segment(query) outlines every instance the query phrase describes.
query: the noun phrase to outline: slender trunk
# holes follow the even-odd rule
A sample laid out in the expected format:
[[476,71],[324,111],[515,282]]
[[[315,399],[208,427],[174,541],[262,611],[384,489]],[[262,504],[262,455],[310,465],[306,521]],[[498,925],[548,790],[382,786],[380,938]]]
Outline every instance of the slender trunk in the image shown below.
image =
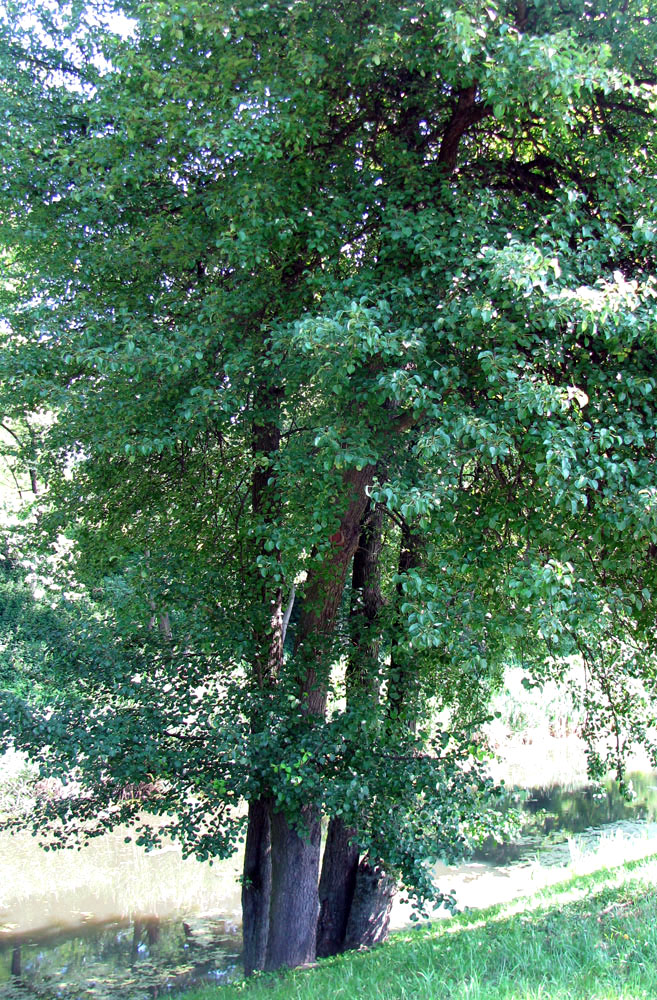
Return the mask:
[[36,466],[37,446],[37,439],[34,430],[30,424],[26,413],[25,416],[25,422],[30,442],[30,456],[28,462],[28,469],[32,491],[35,497],[39,496],[41,491],[38,479]]
[[[396,881],[387,874],[381,865],[371,858],[363,858],[359,864],[343,947],[345,950],[362,947],[368,947],[385,940],[388,934],[391,907],[396,890]],[[392,729],[404,728],[415,731],[417,707],[413,663],[402,644],[393,640],[387,692],[388,726]],[[403,574],[420,565],[421,539],[403,522],[397,573]],[[397,585],[397,601],[402,599],[402,587]]]
[[352,591],[349,622],[351,647],[346,676],[347,707],[353,706],[357,710],[361,702],[365,710],[378,703],[380,682],[379,671],[380,628],[380,611],[384,604],[380,587],[380,558],[382,546],[383,512],[377,506],[367,509],[363,521],[358,547],[354,555],[352,575]]
[[135,919],[133,927],[133,932],[131,946],[131,964],[134,964],[137,960],[139,956],[139,946],[143,934],[144,924],[141,919]]
[[309,715],[324,716],[328,682],[328,656],[332,635],[345,584],[346,575],[359,544],[362,519],[369,502],[366,491],[373,480],[374,466],[366,466],[363,470],[349,469],[343,480],[348,493],[348,503],[339,528],[331,537],[332,549],[324,562],[310,574],[306,586],[295,646],[295,656],[304,711]]
[[339,953],[344,949],[348,921],[355,889],[360,850],[356,840],[357,832],[352,828],[347,827],[340,817],[332,817],[329,824],[323,858],[319,888],[320,911],[317,929],[317,957],[325,957]]
[[321,819],[319,808],[311,805],[304,809],[299,827],[292,826],[282,813],[273,813],[271,819],[271,843],[272,865],[271,896],[265,969],[273,970],[285,965],[293,967],[314,961],[316,953],[316,929],[319,909],[317,883],[320,853]]
[[[265,967],[270,917],[272,878],[271,801],[266,793],[249,802],[242,886],[243,956],[246,976]],[[254,515],[263,519],[264,525],[275,525],[280,513],[280,503],[270,465],[280,446],[279,413],[282,391],[276,387],[264,389],[254,403],[259,416],[252,429],[252,447],[254,462],[252,481],[252,507]],[[253,681],[261,691],[275,686],[283,661],[283,630],[282,591],[280,587],[273,588],[264,580],[261,587],[259,616],[254,624],[254,644],[256,651],[253,667]],[[255,712],[250,724],[255,732],[263,722]],[[265,537],[259,540],[258,555],[265,552]]]
[[242,884],[243,948],[244,971],[246,976],[265,967],[267,944],[271,890],[272,868],[270,831],[270,801],[264,798],[249,802],[248,820]]
[[[416,679],[412,658],[404,644],[399,642],[394,638],[392,644],[388,686],[388,712],[390,725],[395,726],[401,723],[414,733],[417,725],[417,703]],[[404,522],[402,526],[402,533],[398,566],[398,572],[400,576],[421,565],[422,539]],[[397,583],[397,600],[400,605],[403,598],[402,583]]]
[[[353,558],[350,616],[351,647],[346,676],[347,709],[371,713],[379,699],[379,650],[380,642],[379,615],[383,602],[380,589],[380,556],[382,545],[382,510],[368,506],[363,518],[358,547]],[[331,817],[323,859],[319,889],[320,913],[318,924],[317,953],[320,957],[336,954],[344,949],[348,925],[356,888],[359,857],[357,830],[346,826],[340,817]]]

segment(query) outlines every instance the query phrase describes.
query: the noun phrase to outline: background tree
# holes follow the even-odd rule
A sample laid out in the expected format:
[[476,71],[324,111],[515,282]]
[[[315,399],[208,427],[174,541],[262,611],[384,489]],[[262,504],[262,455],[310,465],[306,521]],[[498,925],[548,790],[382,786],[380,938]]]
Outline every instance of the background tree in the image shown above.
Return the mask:
[[[431,858],[458,849],[484,814],[486,787],[472,734],[506,654],[518,649],[539,678],[594,634],[641,655],[615,657],[613,672],[629,664],[650,690],[655,588],[654,381],[654,83],[649,53],[655,30],[652,5],[630,1],[622,12],[571,5],[484,4],[275,2],[244,7],[189,0],[172,4],[123,4],[132,33],[111,33],[105,4],[75,5],[54,15],[39,4],[3,12],[2,236],[12,275],[3,293],[5,394],[27,412],[51,415],[40,457],[50,485],[38,530],[74,540],[76,580],[100,589],[114,634],[68,679],[66,700],[44,714],[27,699],[8,699],[5,715],[10,738],[64,773],[77,766],[81,793],[52,806],[63,840],[100,831],[138,811],[117,792],[138,774],[153,776],[152,810],[171,816],[168,829],[200,857],[231,852],[242,829],[237,803],[248,801],[244,897],[246,970],[308,961],[316,956],[321,815],[340,820],[343,836],[330,839],[325,868],[352,872],[356,848],[371,871],[401,877],[412,892],[428,895]],[[631,703],[599,674],[613,730],[632,727]],[[338,915],[322,910],[322,925],[342,928],[325,952],[359,940],[348,933],[350,894],[341,890]],[[452,711],[448,733],[436,732],[429,707]],[[344,707],[334,691],[339,661],[348,661]],[[284,636],[284,612],[294,594],[294,617]],[[384,925],[386,898],[372,893]]]

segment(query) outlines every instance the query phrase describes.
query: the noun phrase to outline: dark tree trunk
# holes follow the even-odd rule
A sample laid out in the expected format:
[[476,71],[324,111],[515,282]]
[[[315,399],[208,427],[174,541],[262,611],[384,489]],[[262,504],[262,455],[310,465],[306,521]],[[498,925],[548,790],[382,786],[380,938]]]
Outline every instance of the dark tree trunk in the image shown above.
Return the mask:
[[[414,733],[417,723],[417,702],[416,677],[412,660],[407,650],[393,639],[389,674],[388,693],[388,711],[390,723],[393,727],[402,723]],[[402,533],[398,566],[398,574],[402,575],[421,565],[422,551],[422,539],[404,522],[402,526]],[[397,600],[400,605],[403,598],[402,583],[397,583]]]
[[153,917],[144,922],[145,924],[147,939],[149,946],[154,946],[159,942],[161,934],[161,925],[158,917]]
[[265,968],[270,906],[272,870],[270,827],[270,803],[266,800],[260,799],[249,803],[248,821],[243,872],[242,900],[243,940],[243,958],[245,975],[249,976],[255,971]]
[[383,602],[380,586],[380,557],[382,546],[383,511],[377,506],[368,506],[363,517],[358,547],[354,555],[352,573],[352,588],[349,621],[351,648],[346,674],[347,706],[358,709],[360,702],[365,710],[378,702],[380,681],[379,672],[380,625],[379,617]]
[[348,921],[356,883],[359,855],[359,847],[355,840],[356,831],[346,827],[340,817],[332,817],[329,823],[327,838],[324,851],[319,889],[320,911],[317,932],[317,957],[325,957],[336,954],[343,950]]
[[[243,873],[242,899],[243,957],[246,976],[265,967],[270,913],[272,874],[271,841],[271,800],[266,794],[249,802]],[[254,462],[252,477],[252,513],[261,516],[265,525],[274,528],[280,516],[280,499],[270,466],[280,447],[280,431],[278,425],[282,390],[275,388],[263,388],[253,403],[261,418],[252,427],[252,447]],[[253,680],[261,691],[272,690],[277,682],[283,660],[282,589],[263,580],[261,587],[261,605],[254,625],[253,636],[256,653],[253,664]],[[251,721],[252,730],[256,731],[264,724],[258,711],[254,711]],[[265,554],[265,537],[259,540],[256,555]]]
[[[353,897],[342,948],[346,950],[372,946],[385,940],[389,932],[390,913],[397,883],[373,860],[365,857],[358,866]],[[416,704],[413,665],[400,645],[393,642],[388,682],[388,725],[392,727],[402,726],[413,731],[416,724]],[[378,559],[372,560],[374,541],[370,540],[368,547],[370,554],[368,575],[358,582],[370,591],[370,597],[364,604],[365,609],[369,608],[370,642],[374,642],[374,633],[371,627],[378,615],[383,602],[378,594]],[[401,575],[418,566],[421,558],[421,539],[404,523],[402,529],[398,571]],[[372,655],[373,649],[365,649],[366,657]],[[398,585],[398,600],[402,597],[401,585]],[[359,685],[362,692],[364,680]]]
[[138,919],[134,921],[131,947],[131,962],[133,964],[137,961],[139,953],[139,946],[143,932],[144,924],[142,920]]
[[372,946],[385,940],[389,931],[390,913],[396,888],[394,880],[389,877],[377,866],[373,866],[366,860],[362,860],[358,867],[355,890],[346,930],[344,945],[345,950]]
[[269,912],[269,929],[266,954],[265,969],[273,970],[285,965],[293,967],[314,961],[316,953],[316,932],[319,907],[318,892],[321,828],[319,809],[309,806],[303,810],[302,818],[303,828],[295,829],[280,812],[271,815],[271,851],[272,867],[271,896]]
[[[315,960],[317,927],[320,907],[318,886],[321,831],[319,806],[309,801],[302,813],[302,828],[294,829],[282,814],[273,814],[271,820],[272,876],[269,928],[265,969],[272,970],[284,965],[294,966]],[[346,505],[339,529],[331,538],[332,548],[329,557],[308,579],[297,632],[294,653],[302,710],[310,723],[313,717],[324,718],[326,705],[329,655],[335,622],[344,587],[346,574],[358,545],[362,518],[368,503],[366,488],[372,481],[373,466],[360,470],[349,470],[345,475]]]
[[331,537],[332,548],[325,560],[308,578],[295,643],[295,659],[298,665],[299,686],[301,690],[303,709],[308,715],[323,716],[325,711],[328,679],[329,652],[337,614],[342,598],[347,573],[359,544],[362,519],[369,503],[366,491],[372,482],[374,466],[367,466],[362,470],[349,469],[345,474],[344,483],[347,493],[347,505],[338,530]]
[[[380,554],[382,546],[382,510],[368,506],[363,516],[358,547],[353,557],[352,586],[349,623],[351,646],[346,675],[347,708],[367,713],[373,710],[379,698],[379,648],[380,644],[379,613],[383,604],[380,588]],[[336,954],[345,949],[345,938],[356,884],[359,856],[356,829],[346,827],[340,816],[330,820],[324,853],[319,890],[320,904],[317,944],[317,956],[324,957]]]
[[[299,828],[292,827],[284,815],[274,812],[270,818],[271,858],[271,888],[266,953],[264,968],[269,971],[284,966],[292,967],[314,961],[319,912],[320,810],[317,804],[309,801],[303,809]],[[294,657],[302,709],[310,724],[313,717],[323,718],[326,707],[329,656],[336,617],[343,592],[346,574],[359,543],[363,517],[368,505],[367,488],[372,482],[374,467],[368,466],[361,470],[351,469],[345,474],[346,503],[339,529],[331,536],[332,550],[321,566],[311,573],[307,582],[295,643]],[[282,610],[279,596],[276,613],[270,620],[274,641],[276,665],[282,658]],[[265,685],[276,669],[271,659],[258,678]],[[380,911],[376,925],[387,928],[388,908]],[[394,424],[397,433],[409,425],[410,417],[404,416]],[[259,940],[249,916],[248,939]],[[257,494],[261,496],[265,487],[255,481],[254,508]],[[364,940],[378,940],[380,935],[369,930]]]

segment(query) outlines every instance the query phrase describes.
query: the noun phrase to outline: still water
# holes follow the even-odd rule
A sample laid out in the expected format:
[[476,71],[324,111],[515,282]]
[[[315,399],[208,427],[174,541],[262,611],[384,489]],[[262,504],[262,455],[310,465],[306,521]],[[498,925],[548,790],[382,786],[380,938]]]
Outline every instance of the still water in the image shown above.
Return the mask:
[[[183,859],[174,844],[149,854],[124,841],[125,831],[118,831],[77,852],[45,853],[29,835],[0,836],[0,1000],[38,997],[47,1000],[147,1000],[168,995],[196,984],[225,981],[239,972],[240,948],[238,862],[209,865]],[[633,774],[636,797],[627,803],[610,782],[602,792],[590,788],[530,790],[525,797],[526,825],[514,843],[485,845],[468,864],[436,870],[440,887],[455,892],[460,906],[480,906],[507,899],[559,878],[573,861],[590,856],[606,843],[611,849],[611,863],[620,861],[634,843],[643,851],[657,848],[657,774]],[[399,905],[394,915],[394,925],[403,926],[410,913]]]

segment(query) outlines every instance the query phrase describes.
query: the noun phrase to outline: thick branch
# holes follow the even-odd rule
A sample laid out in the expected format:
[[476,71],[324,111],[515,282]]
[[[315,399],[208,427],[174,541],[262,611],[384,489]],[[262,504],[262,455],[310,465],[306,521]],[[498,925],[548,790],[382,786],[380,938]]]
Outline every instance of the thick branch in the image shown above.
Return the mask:
[[492,106],[476,102],[476,83],[459,91],[457,102],[442,139],[438,160],[445,166],[450,174],[456,168],[458,149],[462,137],[471,127],[492,113]]

